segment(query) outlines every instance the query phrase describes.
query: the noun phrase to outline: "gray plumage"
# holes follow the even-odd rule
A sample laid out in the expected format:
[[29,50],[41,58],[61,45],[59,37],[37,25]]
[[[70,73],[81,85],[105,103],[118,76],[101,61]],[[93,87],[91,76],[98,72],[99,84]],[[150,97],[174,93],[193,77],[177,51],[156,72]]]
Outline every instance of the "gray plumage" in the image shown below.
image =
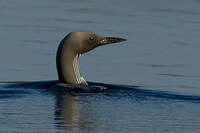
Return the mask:
[[62,83],[77,85],[88,85],[86,81],[84,79],[80,74],[79,69],[78,60],[81,54],[83,54],[99,46],[105,45],[108,44],[115,43],[123,41],[125,41],[126,40],[122,38],[110,37],[103,37],[92,32],[88,31],[75,31],[77,32],[72,32],[67,35],[60,43],[57,51],[56,60],[57,69],[59,82]]

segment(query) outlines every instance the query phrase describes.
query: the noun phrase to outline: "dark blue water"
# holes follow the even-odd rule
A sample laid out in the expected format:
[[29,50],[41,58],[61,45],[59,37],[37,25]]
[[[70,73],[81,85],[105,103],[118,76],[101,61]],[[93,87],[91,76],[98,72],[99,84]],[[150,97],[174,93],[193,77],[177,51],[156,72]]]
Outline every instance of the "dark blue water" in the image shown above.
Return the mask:
[[65,88],[55,88],[55,81],[33,82],[11,84],[7,84],[1,85],[0,98],[1,99],[0,122],[1,132],[81,132],[145,132],[199,132],[199,118],[200,112],[199,108],[200,100],[200,96],[191,96],[175,94],[167,92],[143,89],[138,86],[130,86],[116,85],[97,83],[90,83],[90,85],[101,86],[106,87],[107,89],[99,92],[73,91],[69,91]]
[[[35,132],[39,133],[46,132],[52,133],[73,132],[101,132],[112,133],[117,132],[158,133],[162,132],[167,133],[198,133],[200,130],[200,111],[199,107],[200,95],[200,64],[198,60],[200,47],[199,43],[200,41],[200,9],[198,0],[156,0],[152,1],[146,0],[103,1],[79,0],[61,0],[53,1],[45,0],[41,1],[21,0],[16,1],[12,0],[1,0],[0,3],[0,118],[0,132],[5,133],[31,133]],[[102,91],[71,91],[54,86],[57,79],[55,60],[56,51],[59,43],[65,35],[74,30],[85,30],[93,31],[101,35],[126,38],[128,41],[116,44],[100,47],[84,55],[80,59],[80,70],[83,77],[93,85],[109,88]]]

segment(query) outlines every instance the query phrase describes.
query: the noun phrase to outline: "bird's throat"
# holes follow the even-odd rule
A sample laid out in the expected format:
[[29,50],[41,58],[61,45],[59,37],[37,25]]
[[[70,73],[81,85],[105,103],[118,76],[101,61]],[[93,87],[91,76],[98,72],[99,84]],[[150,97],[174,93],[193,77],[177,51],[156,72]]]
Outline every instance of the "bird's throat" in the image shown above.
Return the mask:
[[79,69],[79,61],[78,60],[80,56],[78,53],[74,58],[72,65],[73,64],[72,68],[73,66],[73,74],[75,78],[77,84],[83,85],[87,85],[87,83],[81,75]]

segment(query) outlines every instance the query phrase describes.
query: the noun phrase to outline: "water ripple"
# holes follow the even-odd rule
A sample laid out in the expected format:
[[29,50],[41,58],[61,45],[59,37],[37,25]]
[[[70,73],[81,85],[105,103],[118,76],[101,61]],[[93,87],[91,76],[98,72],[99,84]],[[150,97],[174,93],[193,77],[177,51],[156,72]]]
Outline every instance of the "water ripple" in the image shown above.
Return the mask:
[[168,68],[172,67],[172,68],[176,67],[180,68],[181,67],[185,67],[190,65],[186,64],[152,64],[138,63],[134,63],[139,66],[152,67],[162,67],[160,68],[164,67]]
[[193,78],[200,78],[200,76],[198,75],[185,75],[179,74],[165,73],[159,73],[158,75],[164,76],[175,77],[180,77]]
[[187,15],[185,14],[190,15],[200,15],[200,12],[192,10],[178,9],[169,9],[165,8],[167,9],[161,8],[163,9],[154,9],[151,11],[155,12],[168,13],[173,13],[182,14]]
[[[37,82],[27,82],[21,83],[9,84],[5,87],[3,88],[8,88],[8,90],[1,90],[1,97],[8,97],[13,95],[14,96],[21,94],[23,94],[21,95],[27,94],[27,88],[37,90],[39,90],[46,93],[52,93],[58,95],[72,94],[73,95],[97,95],[101,96],[102,94],[106,96],[116,97],[121,99],[126,98],[140,98],[140,100],[152,99],[166,99],[183,100],[200,102],[200,95],[192,95],[185,93],[181,93],[174,91],[170,91],[170,89],[157,89],[145,88],[148,86],[138,86],[122,85],[108,84],[92,82],[88,82],[90,86],[87,88],[88,87],[76,86],[67,85],[61,86],[57,86],[56,88],[57,81],[41,81]],[[21,88],[26,88],[26,91],[25,91]],[[11,87],[14,90],[10,90]],[[20,90],[17,89],[20,88]],[[29,93],[31,92],[30,90]]]

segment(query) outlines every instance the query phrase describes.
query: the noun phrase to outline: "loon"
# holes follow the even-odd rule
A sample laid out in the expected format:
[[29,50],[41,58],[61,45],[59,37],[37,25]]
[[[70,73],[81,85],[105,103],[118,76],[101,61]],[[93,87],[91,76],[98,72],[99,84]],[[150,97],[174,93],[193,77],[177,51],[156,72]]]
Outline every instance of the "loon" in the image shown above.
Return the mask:
[[66,36],[64,38],[60,43],[57,50],[56,59],[56,64],[58,76],[59,83],[62,83],[74,85],[80,85],[87,86],[88,84],[81,75],[79,71],[79,69],[78,60],[81,55],[99,46],[126,41],[126,39],[115,37],[104,37],[94,33],[95,32],[87,31],[76,31],[70,33]]

